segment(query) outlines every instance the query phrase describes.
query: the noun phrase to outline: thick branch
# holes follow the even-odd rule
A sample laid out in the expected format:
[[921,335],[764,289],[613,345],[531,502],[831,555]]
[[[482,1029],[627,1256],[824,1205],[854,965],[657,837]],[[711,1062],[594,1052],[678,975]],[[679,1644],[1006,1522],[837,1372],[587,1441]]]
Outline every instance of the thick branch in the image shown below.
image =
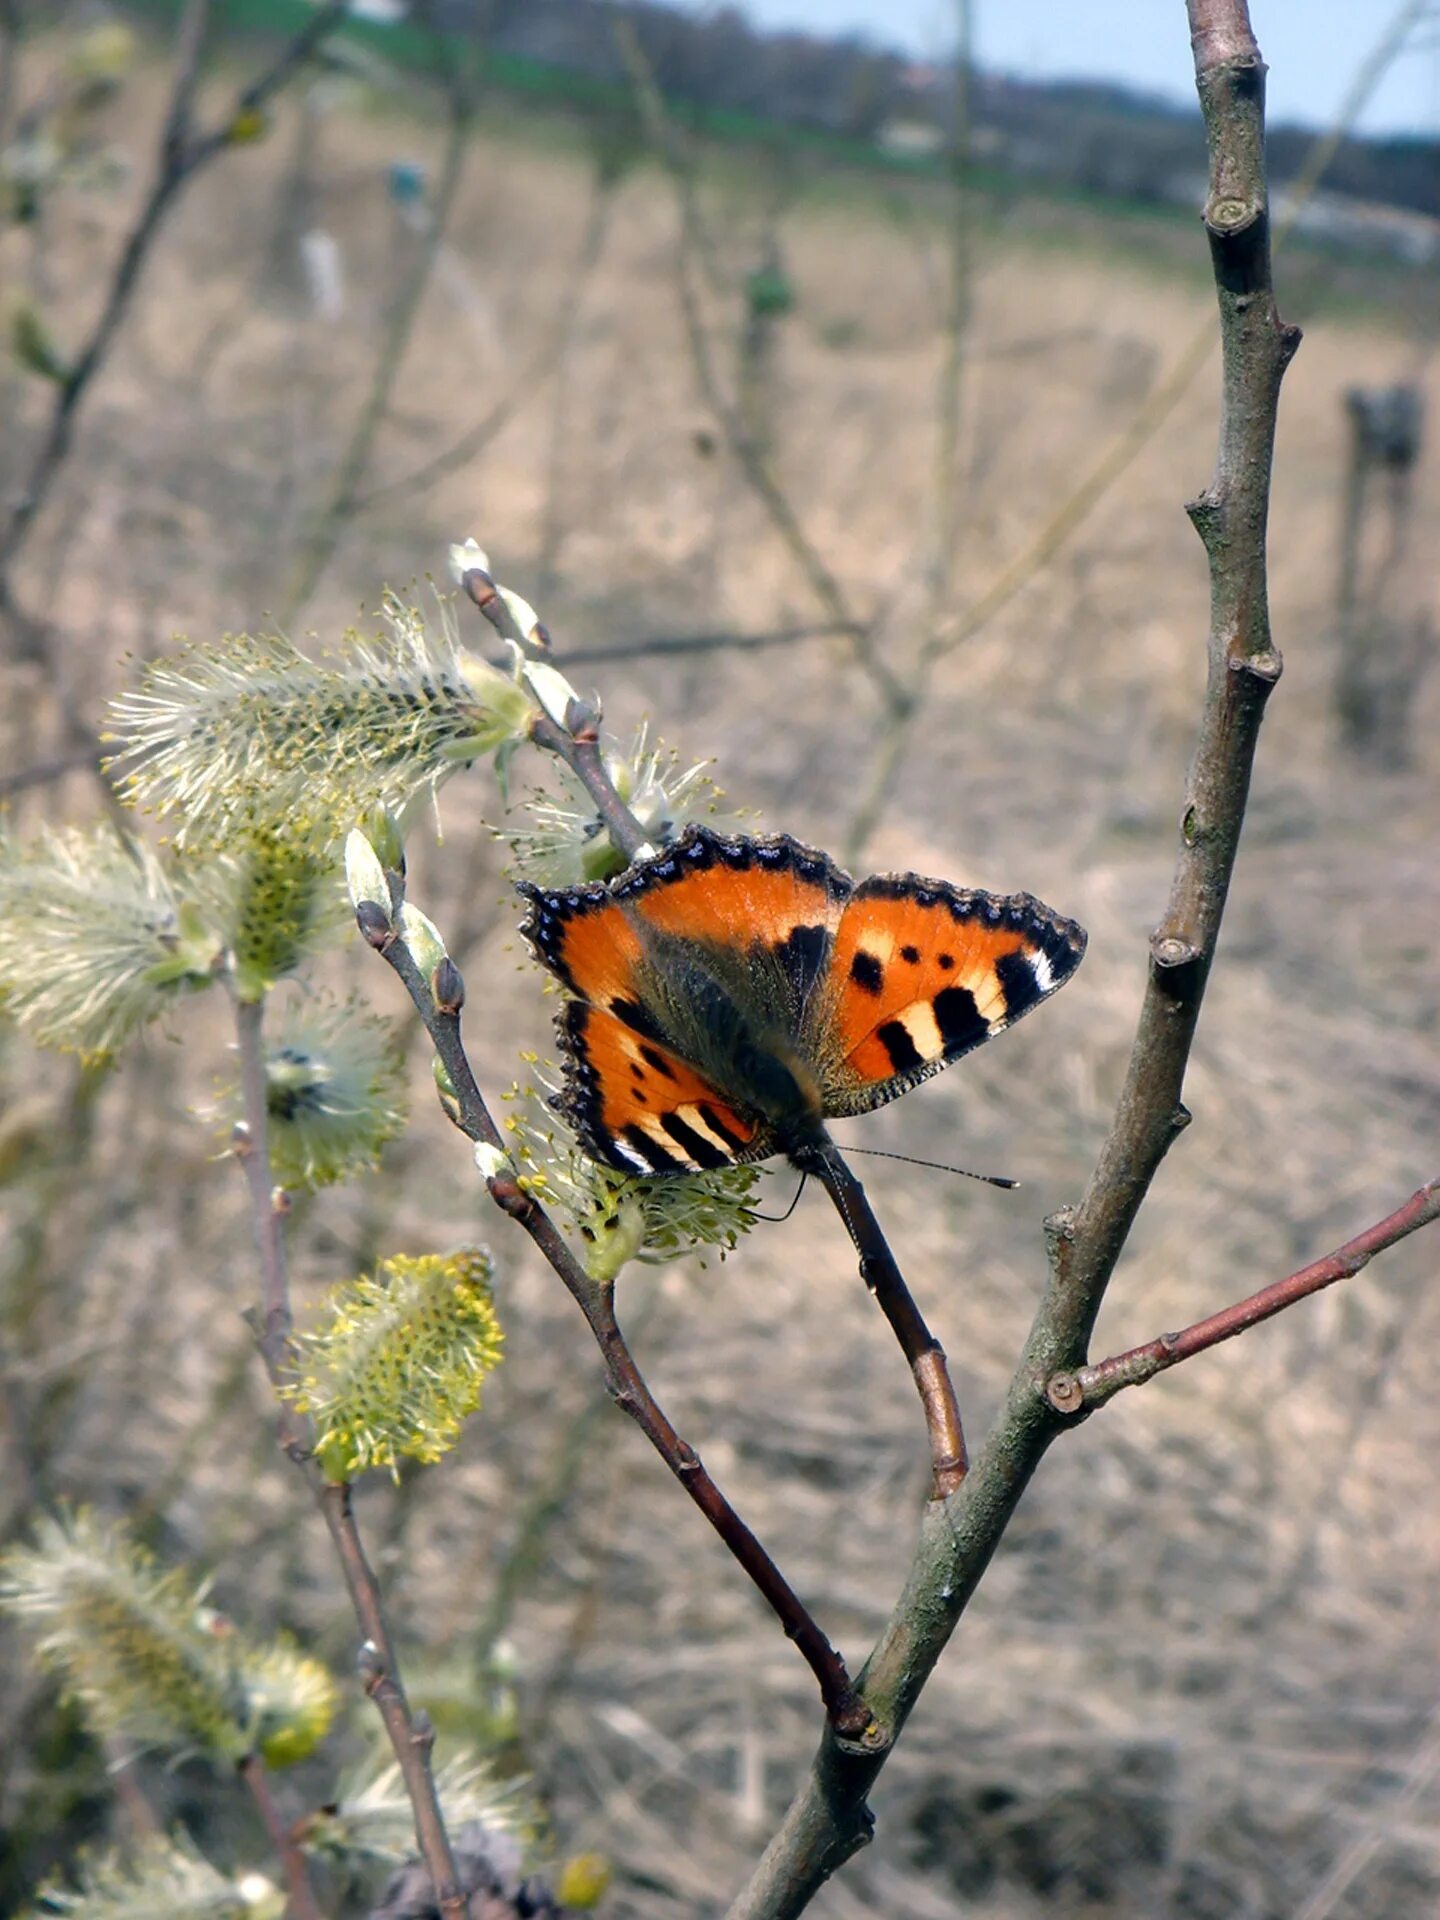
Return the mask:
[[[1184,1124],[1183,1082],[1237,852],[1261,718],[1282,664],[1271,640],[1266,587],[1266,533],[1271,463],[1281,377],[1299,342],[1299,331],[1279,321],[1271,286],[1263,134],[1264,73],[1243,0],[1187,0],[1212,163],[1205,217],[1220,310],[1222,393],[1219,447],[1212,481],[1188,510],[1206,547],[1212,587],[1207,689],[1182,812],[1180,843],[1168,906],[1150,941],[1149,980],[1118,1110],[1086,1194],[1057,1246],[1058,1323],[1079,1365],[1107,1283],[1159,1163]],[[1213,50],[1236,47],[1243,51],[1218,63]]]
[[1360,1272],[1376,1254],[1440,1217],[1440,1179],[1420,1188],[1404,1205],[1323,1257],[1251,1295],[1175,1333],[1165,1333],[1137,1347],[1069,1373],[1056,1374],[1047,1385],[1048,1398],[1061,1412],[1074,1415],[1100,1406],[1124,1388],[1143,1383],[1180,1362],[1228,1340],[1319,1291]]
[[[1052,1375],[1084,1365],[1089,1332],[1132,1222],[1163,1155],[1188,1118],[1180,1102],[1183,1078],[1233,867],[1261,713],[1280,664],[1270,640],[1265,594],[1265,533],[1271,453],[1280,378],[1299,337],[1279,322],[1271,293],[1263,157],[1263,72],[1252,52],[1217,67],[1212,49],[1251,41],[1244,0],[1190,0],[1191,18],[1205,52],[1196,68],[1211,156],[1211,190],[1206,212],[1220,311],[1224,374],[1220,447],[1215,476],[1192,514],[1206,542],[1212,581],[1210,670],[1169,906],[1151,942],[1150,972],[1127,1079],[1108,1138],[1080,1208],[1050,1222],[1051,1277],[995,1429],[957,1494],[927,1507],[905,1589],[860,1681],[868,1704],[892,1746],[978,1583],[1036,1467],[1064,1420],[1044,1394]],[[854,1756],[826,1738],[804,1785],[729,1920],[782,1920],[801,1913],[827,1878],[870,1836],[866,1795],[889,1749]]]

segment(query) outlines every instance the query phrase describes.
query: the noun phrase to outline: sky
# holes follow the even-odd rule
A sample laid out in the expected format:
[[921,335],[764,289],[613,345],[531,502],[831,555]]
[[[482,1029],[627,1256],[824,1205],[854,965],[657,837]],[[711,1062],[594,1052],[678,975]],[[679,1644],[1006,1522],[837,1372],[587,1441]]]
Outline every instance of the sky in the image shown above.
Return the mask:
[[[1188,30],[1182,0],[971,0],[977,62],[983,69],[1042,79],[1079,78],[1115,80],[1186,101],[1194,101]],[[1356,73],[1398,12],[1398,0],[1251,0],[1251,20],[1269,69],[1268,108],[1270,121],[1326,126],[1334,117]],[[740,0],[744,12],[761,27],[799,29],[828,35],[852,32],[920,56],[942,56],[953,40],[953,0]],[[1410,48],[1392,63],[1358,122],[1359,131],[1375,134],[1416,131],[1440,138],[1440,6],[1435,6],[1429,23],[1412,31]],[[706,11],[704,0],[681,0],[692,11]]]

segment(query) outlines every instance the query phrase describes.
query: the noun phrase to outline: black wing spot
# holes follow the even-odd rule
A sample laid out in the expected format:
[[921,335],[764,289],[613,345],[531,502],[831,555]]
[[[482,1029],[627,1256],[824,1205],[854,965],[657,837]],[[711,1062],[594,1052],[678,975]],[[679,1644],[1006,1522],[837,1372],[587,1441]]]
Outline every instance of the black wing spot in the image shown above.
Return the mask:
[[661,1117],[661,1125],[667,1134],[697,1166],[703,1169],[714,1169],[731,1165],[731,1157],[721,1148],[694,1129],[677,1113],[672,1112]]
[[858,949],[851,963],[850,977],[862,991],[872,995],[878,995],[883,981],[884,967],[874,955]]
[[919,949],[912,945],[905,945],[900,950],[901,957],[908,965],[918,965],[921,955]]
[[623,1129],[620,1137],[655,1171],[679,1171],[682,1164],[655,1141],[645,1129],[636,1124],[631,1124]]
[[967,988],[956,986],[944,989],[934,998],[933,1011],[948,1055],[972,1047],[988,1037],[988,1024],[981,1016],[974,996]]
[[634,1032],[649,1040],[664,1044],[665,1037],[652,1017],[642,1005],[617,998],[609,1003],[608,1010]]
[[737,1153],[743,1150],[749,1143],[728,1125],[723,1114],[709,1102],[698,1105],[698,1112],[708,1128],[722,1139]]
[[942,971],[950,971],[954,969],[956,963],[953,955],[942,952],[937,959],[937,963]]
[[879,1027],[876,1036],[887,1051],[894,1071],[898,1074],[923,1066],[925,1062],[905,1025],[899,1021],[891,1021]]
[[825,928],[817,925],[796,925],[782,942],[776,944],[774,952],[796,997],[804,998],[820,971],[828,951],[829,937]]
[[637,1082],[643,1081],[645,1077],[644,1068],[637,1062],[631,1062],[631,1073]]
[[642,1058],[653,1070],[673,1082],[676,1077],[664,1056],[648,1045],[642,1045],[640,1050]]
[[1014,1019],[1043,998],[1031,959],[1024,951],[1015,951],[1000,958],[996,965],[996,972],[1005,993],[1007,1019]]

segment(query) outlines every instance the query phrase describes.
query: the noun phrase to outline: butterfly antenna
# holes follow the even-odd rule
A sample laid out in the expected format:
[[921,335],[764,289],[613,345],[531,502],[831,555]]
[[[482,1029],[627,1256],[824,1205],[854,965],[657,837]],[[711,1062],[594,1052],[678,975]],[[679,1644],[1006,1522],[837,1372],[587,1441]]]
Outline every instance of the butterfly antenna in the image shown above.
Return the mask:
[[1006,1190],[1018,1189],[1022,1183],[1017,1179],[980,1173],[944,1163],[939,1163],[899,1153],[850,1145],[844,1150],[848,1153],[887,1158],[968,1178]]
[[782,1223],[790,1218],[795,1211],[806,1185],[808,1174],[802,1171],[796,1192],[785,1212],[777,1216],[768,1215],[757,1211],[751,1212],[754,1219],[771,1223]]

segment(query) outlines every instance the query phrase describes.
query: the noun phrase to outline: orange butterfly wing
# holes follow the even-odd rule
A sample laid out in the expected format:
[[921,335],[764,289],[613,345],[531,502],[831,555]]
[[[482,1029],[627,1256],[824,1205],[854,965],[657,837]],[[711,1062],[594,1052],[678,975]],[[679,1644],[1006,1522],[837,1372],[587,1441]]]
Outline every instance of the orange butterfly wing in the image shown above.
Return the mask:
[[567,1067],[565,1089],[556,1103],[592,1156],[632,1174],[710,1170],[764,1157],[774,1151],[773,1133],[759,1117],[738,1113],[706,1079],[659,1040],[643,1036],[611,1012],[580,1000],[570,1001],[556,1024]]
[[822,1068],[826,1114],[838,1116],[860,1113],[886,1102],[1000,1032],[1059,987],[1077,967],[1085,949],[1085,931],[1027,894],[999,896],[902,875],[872,877],[856,888],[841,917],[831,962],[831,1021]]
[[[1004,1029],[1065,982],[1085,952],[1084,930],[1028,895],[997,896],[907,875],[872,877],[856,888],[825,854],[784,837],[730,838],[693,826],[670,849],[629,869],[613,882],[550,892],[522,885],[531,906],[522,930],[538,957],[574,995],[556,1022],[566,1061],[565,1088],[557,1103],[593,1156],[630,1172],[663,1173],[745,1163],[785,1149],[820,1117],[858,1114],[886,1102]],[[746,1044],[732,1055],[730,1034]]]

